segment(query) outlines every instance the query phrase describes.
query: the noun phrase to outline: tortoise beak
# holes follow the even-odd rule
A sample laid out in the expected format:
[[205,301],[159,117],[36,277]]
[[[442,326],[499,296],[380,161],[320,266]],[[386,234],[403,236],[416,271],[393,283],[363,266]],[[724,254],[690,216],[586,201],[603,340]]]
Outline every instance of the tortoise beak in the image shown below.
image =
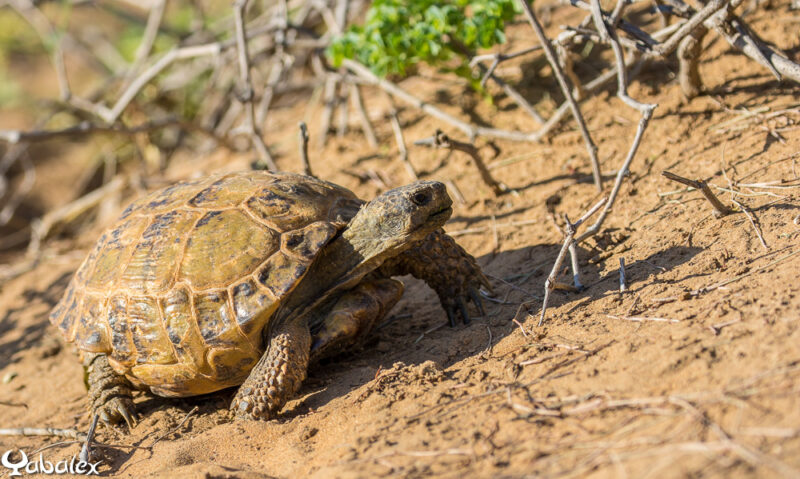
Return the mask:
[[443,226],[451,216],[453,212],[452,206],[448,206],[433,213],[429,217],[429,223],[438,223],[438,227]]

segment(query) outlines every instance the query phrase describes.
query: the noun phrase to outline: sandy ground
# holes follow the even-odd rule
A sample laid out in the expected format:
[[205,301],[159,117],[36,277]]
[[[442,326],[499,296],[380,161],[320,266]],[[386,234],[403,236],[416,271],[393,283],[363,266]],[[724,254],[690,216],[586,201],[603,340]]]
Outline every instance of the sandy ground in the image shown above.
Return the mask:
[[[133,430],[100,428],[98,441],[121,446],[102,449],[101,474],[116,477],[525,477],[800,477],[800,218],[800,189],[780,185],[800,173],[799,87],[778,81],[718,39],[711,40],[700,69],[709,93],[686,104],[674,79],[674,65],[659,62],[646,68],[629,89],[632,97],[659,105],[603,233],[581,245],[579,253],[585,292],[554,292],[544,326],[537,326],[544,281],[560,248],[563,213],[575,219],[598,200],[582,138],[570,121],[545,144],[478,141],[496,177],[515,191],[497,198],[483,183],[467,155],[411,147],[411,159],[423,178],[451,180],[465,197],[446,227],[476,257],[495,285],[496,301],[488,303],[486,317],[450,329],[431,289],[406,277],[407,294],[365,346],[313,368],[299,395],[271,422],[231,422],[226,411],[234,390],[197,398],[171,400],[140,394],[135,401],[143,420]],[[0,287],[0,427],[88,428],[82,367],[46,317],[109,217],[75,236],[63,235],[47,243],[45,260],[33,270]],[[312,166],[320,177],[344,185],[369,200],[383,188],[363,176],[379,170],[390,187],[411,181],[399,160],[388,121],[377,122],[381,148],[371,151],[357,130],[330,140],[323,150],[311,149]],[[441,103],[452,114],[504,128],[533,129],[530,118],[501,95],[491,106],[439,74],[404,82],[403,87]],[[614,172],[625,158],[639,115],[607,92],[586,102],[582,107],[599,148],[603,170]],[[268,131],[282,170],[301,171],[294,134],[297,121],[306,117],[315,133],[319,107],[285,101],[271,118]],[[37,178],[37,206],[43,211],[59,203],[82,145],[62,142],[35,150],[56,156]],[[500,69],[543,109],[553,108],[559,95],[543,63],[524,58]],[[798,17],[783,0],[751,18],[754,28],[798,59]],[[221,151],[206,157],[177,157],[164,175],[170,179],[246,167],[251,158]],[[733,184],[746,210],[717,219],[702,196],[660,176],[663,170],[708,181],[725,204],[734,205],[726,188]],[[440,124],[410,108],[400,112],[408,142],[431,135]],[[64,439],[33,437],[0,437],[0,453],[14,446],[29,452]],[[52,462],[73,456],[80,446],[68,443],[42,452]],[[511,45],[524,45],[530,34],[523,24],[510,29]],[[625,260],[628,290],[619,294],[619,260]],[[381,94],[369,103],[381,115]]]

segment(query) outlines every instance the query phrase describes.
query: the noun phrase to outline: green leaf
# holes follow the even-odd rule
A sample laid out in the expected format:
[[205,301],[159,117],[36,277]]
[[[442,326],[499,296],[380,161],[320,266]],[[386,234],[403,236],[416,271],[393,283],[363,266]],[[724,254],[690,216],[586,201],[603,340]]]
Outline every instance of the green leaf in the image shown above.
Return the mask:
[[403,75],[416,64],[422,62],[442,68],[452,59],[457,58],[459,66],[449,70],[466,77],[472,76],[466,73],[468,60],[461,52],[454,50],[453,45],[462,45],[472,51],[478,48],[488,48],[505,41],[504,26],[519,12],[514,0],[413,0],[409,1],[389,0],[375,0],[368,11],[363,25],[351,27],[332,42],[326,53],[334,66],[339,66],[344,58],[356,59],[366,65],[379,75]]

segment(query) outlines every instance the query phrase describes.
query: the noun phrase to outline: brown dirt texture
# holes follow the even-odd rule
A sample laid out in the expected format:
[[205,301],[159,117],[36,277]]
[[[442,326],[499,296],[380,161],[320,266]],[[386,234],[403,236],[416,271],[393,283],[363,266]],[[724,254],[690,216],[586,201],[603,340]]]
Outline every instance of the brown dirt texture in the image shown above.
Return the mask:
[[[707,93],[688,102],[682,99],[671,62],[651,62],[629,87],[632,98],[659,105],[602,233],[580,245],[578,253],[585,292],[555,291],[543,326],[537,326],[543,287],[563,240],[563,214],[575,220],[598,200],[583,140],[571,119],[542,144],[477,141],[494,175],[514,192],[495,198],[466,154],[410,146],[410,158],[424,179],[451,180],[463,196],[446,228],[478,261],[496,288],[484,317],[451,329],[433,291],[419,281],[405,277],[406,295],[365,345],[312,368],[300,393],[275,421],[233,422],[226,411],[235,390],[195,398],[167,399],[141,393],[134,397],[142,421],[131,430],[100,427],[97,441],[121,446],[99,449],[104,476],[192,478],[331,477],[800,477],[800,188],[792,187],[800,171],[800,90],[796,84],[778,82],[768,71],[733,50],[721,39],[709,34],[700,69]],[[0,427],[88,428],[89,418],[81,364],[47,317],[77,266],[113,215],[88,229],[47,240],[45,258],[32,270],[0,286]],[[382,145],[375,151],[367,146],[352,114],[353,129],[318,149],[312,140],[311,161],[316,174],[371,199],[384,188],[367,173],[376,171],[389,188],[411,181],[398,156],[383,94],[373,91],[367,98]],[[531,130],[531,119],[500,94],[490,104],[451,77],[428,70],[400,85],[459,117],[501,128]],[[607,190],[630,145],[640,115],[607,90],[581,104],[599,151]],[[72,196],[82,153],[80,141],[55,141],[38,145],[31,153],[51,157],[37,173],[35,209],[45,212]],[[305,118],[313,135],[319,125],[320,105],[284,97],[268,122],[267,137],[284,171],[301,171],[295,127]],[[561,97],[544,61],[525,57],[502,64],[499,71],[544,109],[553,109]],[[766,40],[800,60],[799,14],[780,0],[747,18]],[[204,157],[180,156],[171,161],[163,181],[247,168],[252,156],[219,151]],[[734,213],[717,219],[700,193],[663,178],[664,169],[689,178],[704,178],[725,204],[737,207]],[[410,107],[399,111],[407,142],[429,136],[439,127],[459,138],[459,133]],[[15,447],[30,452],[64,438],[0,436],[0,453]],[[530,43],[529,26],[520,23],[509,27],[510,51]],[[73,442],[42,452],[51,462],[73,456],[81,447]],[[144,192],[128,189],[115,213]],[[547,32],[557,34],[562,9],[555,9]],[[619,268],[624,258],[628,291],[619,292]],[[20,251],[2,256],[10,265],[23,258]],[[558,279],[571,281],[567,260]],[[2,127],[19,127],[23,120],[11,118]],[[746,211],[732,202],[732,185]]]

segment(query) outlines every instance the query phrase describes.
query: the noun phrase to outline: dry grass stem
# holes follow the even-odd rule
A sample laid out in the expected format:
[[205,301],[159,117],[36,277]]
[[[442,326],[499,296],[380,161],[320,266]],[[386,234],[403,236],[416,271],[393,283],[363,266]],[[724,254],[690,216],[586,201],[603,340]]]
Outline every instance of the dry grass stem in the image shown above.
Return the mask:
[[194,406],[185,416],[179,424],[175,427],[169,430],[160,436],[155,439],[147,448],[152,450],[155,445],[163,439],[170,435],[180,431],[191,416],[195,414],[199,410],[199,406]]
[[606,314],[606,317],[613,319],[623,320],[627,321],[640,322],[650,321],[655,322],[663,322],[676,323],[680,322],[680,320],[668,318],[652,317],[630,316],[618,316],[614,315]]
[[744,212],[764,249],[769,253],[770,250],[765,241],[762,234],[761,230],[757,224],[757,220],[755,219],[755,215],[743,204],[734,198],[730,199]]

